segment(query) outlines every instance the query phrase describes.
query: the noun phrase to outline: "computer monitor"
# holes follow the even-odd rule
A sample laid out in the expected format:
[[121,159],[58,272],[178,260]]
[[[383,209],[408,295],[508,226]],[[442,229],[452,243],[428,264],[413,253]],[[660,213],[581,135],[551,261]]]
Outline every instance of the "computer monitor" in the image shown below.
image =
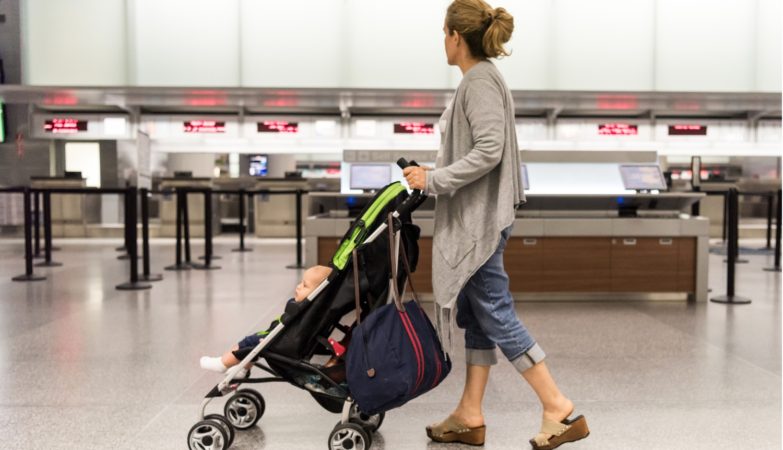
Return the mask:
[[350,172],[350,189],[355,190],[378,190],[388,185],[391,181],[391,164],[352,164]]
[[520,164],[520,176],[524,191],[525,190],[529,190],[530,188],[528,172],[526,164]]
[[657,164],[650,164],[648,165],[621,165],[620,170],[625,189],[632,190],[666,190],[667,186],[660,168]]
[[249,176],[262,177],[267,176],[268,172],[268,155],[251,155],[249,161]]

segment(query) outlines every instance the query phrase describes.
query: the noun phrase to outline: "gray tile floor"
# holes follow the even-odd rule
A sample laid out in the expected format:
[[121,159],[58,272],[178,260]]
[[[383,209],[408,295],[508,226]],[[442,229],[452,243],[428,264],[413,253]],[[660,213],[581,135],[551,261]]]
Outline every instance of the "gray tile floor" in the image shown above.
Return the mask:
[[[164,272],[165,279],[146,292],[119,292],[113,286],[127,279],[125,262],[115,260],[117,241],[59,241],[55,259],[65,263],[63,267],[36,270],[50,277],[39,283],[14,283],[9,279],[23,271],[19,241],[0,241],[0,447],[18,449],[186,449],[186,432],[196,420],[199,402],[219,378],[198,368],[197,360],[203,354],[218,354],[248,332],[265,326],[277,315],[299,276],[296,271],[283,268],[294,260],[291,241],[253,242],[255,253],[230,253],[234,241],[220,239],[216,245],[221,271]],[[587,440],[562,448],[585,449],[773,449],[781,446],[781,275],[760,270],[771,263],[771,256],[751,255],[749,264],[738,266],[738,293],[753,298],[752,305],[732,306],[713,304],[595,302],[585,303],[523,303],[518,306],[520,315],[549,355],[549,363],[561,387],[588,419],[593,433]],[[237,435],[235,449],[323,449],[337,417],[322,410],[308,395],[286,384],[262,386],[268,410],[257,428]],[[486,398],[487,449],[530,448],[526,441],[539,427],[540,413],[532,392],[506,362],[494,368]],[[436,390],[389,414],[374,443],[373,449],[441,449],[462,448],[428,443],[422,426],[445,416],[456,402],[464,379],[464,357],[457,349],[453,374]],[[725,293],[724,268],[721,256],[711,255],[710,284],[715,295]],[[153,269],[158,272],[174,258],[171,241],[155,241]],[[210,411],[223,409],[218,402]]]

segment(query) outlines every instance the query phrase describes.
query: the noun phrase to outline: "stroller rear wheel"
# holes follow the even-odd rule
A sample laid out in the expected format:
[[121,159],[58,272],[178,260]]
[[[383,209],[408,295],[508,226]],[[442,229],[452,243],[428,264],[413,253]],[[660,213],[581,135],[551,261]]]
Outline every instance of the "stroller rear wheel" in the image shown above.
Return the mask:
[[350,422],[348,423],[338,423],[330,434],[328,444],[330,450],[369,450],[372,444],[371,436],[361,425]]
[[263,415],[265,411],[265,404],[263,398],[257,392],[250,390],[240,390],[229,399],[224,406],[224,414],[229,423],[237,430],[246,430],[251,428],[256,425]]
[[188,446],[190,450],[224,450],[229,447],[227,434],[221,423],[211,420],[204,420],[195,424],[188,433]]
[[225,417],[218,414],[210,414],[206,416],[205,415],[204,420],[211,420],[217,422],[222,425],[228,436],[228,440],[226,448],[230,448],[233,443],[235,436],[235,431],[228,420]]
[[360,411],[357,404],[353,404],[350,411],[350,421],[360,425],[367,430],[368,434],[371,434],[377,431],[381,426],[384,420],[385,416],[384,412],[370,416]]

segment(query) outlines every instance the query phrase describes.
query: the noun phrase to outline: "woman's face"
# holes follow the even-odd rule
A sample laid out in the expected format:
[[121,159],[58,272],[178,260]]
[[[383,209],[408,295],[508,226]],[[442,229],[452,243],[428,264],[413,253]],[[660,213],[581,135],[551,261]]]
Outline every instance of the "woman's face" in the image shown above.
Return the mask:
[[458,46],[460,38],[458,33],[454,32],[450,33],[448,28],[444,22],[443,32],[444,30],[444,43],[447,59],[448,65],[456,65],[457,56],[458,52]]

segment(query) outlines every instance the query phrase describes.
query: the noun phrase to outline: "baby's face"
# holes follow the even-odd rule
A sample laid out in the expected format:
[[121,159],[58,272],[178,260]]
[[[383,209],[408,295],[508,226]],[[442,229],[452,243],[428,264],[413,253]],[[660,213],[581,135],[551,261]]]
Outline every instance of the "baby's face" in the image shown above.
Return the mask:
[[295,292],[295,301],[302,301],[327,277],[330,270],[326,267],[320,266],[316,266],[304,271],[303,278],[296,287]]

